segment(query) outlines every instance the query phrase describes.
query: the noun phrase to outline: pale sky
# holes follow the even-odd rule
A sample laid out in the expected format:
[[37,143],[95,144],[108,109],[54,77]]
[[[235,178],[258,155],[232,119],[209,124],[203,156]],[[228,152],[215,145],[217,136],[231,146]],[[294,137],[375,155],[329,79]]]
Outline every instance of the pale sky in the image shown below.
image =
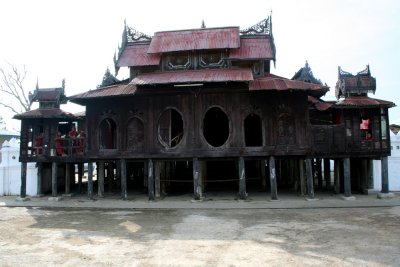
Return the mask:
[[[25,87],[33,91],[38,78],[40,87],[59,87],[63,78],[66,78],[66,95],[72,95],[93,89],[100,83],[107,67],[114,71],[113,56],[120,42],[125,19],[132,28],[150,35],[157,31],[199,28],[203,19],[207,27],[239,26],[243,29],[251,26],[266,18],[272,10],[273,33],[277,50],[276,68],[272,68],[271,73],[290,78],[308,61],[315,76],[331,88],[324,99],[333,100],[339,65],[343,69],[354,74],[362,70],[369,64],[372,74],[377,80],[377,93],[369,97],[393,101],[400,106],[400,0],[308,0],[298,1],[280,0],[276,1],[258,0],[236,1],[228,0],[220,1],[214,0],[124,1],[120,0],[106,1],[93,1],[71,0],[66,1],[24,0],[1,1],[0,18],[0,64],[4,66],[8,62],[21,66],[25,65],[28,73]],[[12,114],[0,108],[1,115],[7,120],[9,129],[16,128],[20,121],[11,121]],[[390,109],[390,123],[400,124],[400,107]],[[65,105],[63,109],[73,112],[82,111],[81,107],[74,105]],[[120,79],[126,78],[121,71]]]

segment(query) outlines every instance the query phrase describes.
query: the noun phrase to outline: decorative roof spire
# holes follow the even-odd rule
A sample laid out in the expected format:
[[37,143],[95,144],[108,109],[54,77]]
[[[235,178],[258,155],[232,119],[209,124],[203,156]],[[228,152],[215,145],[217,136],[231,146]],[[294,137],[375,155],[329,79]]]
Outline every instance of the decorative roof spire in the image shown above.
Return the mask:
[[271,10],[271,15],[267,18],[252,26],[246,29],[240,31],[240,34],[245,35],[257,35],[261,34],[264,35],[268,35],[272,36],[272,12]]
[[203,18],[201,25],[201,28],[204,29],[206,28],[206,26]]

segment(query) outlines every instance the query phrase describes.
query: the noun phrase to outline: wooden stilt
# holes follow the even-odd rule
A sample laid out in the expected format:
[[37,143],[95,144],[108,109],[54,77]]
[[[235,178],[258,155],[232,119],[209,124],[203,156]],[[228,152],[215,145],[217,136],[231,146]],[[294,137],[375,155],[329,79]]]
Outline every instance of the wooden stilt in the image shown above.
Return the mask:
[[339,194],[340,192],[340,183],[341,165],[341,160],[339,159],[335,159],[334,162],[334,192],[335,194]]
[[330,160],[326,158],[325,157],[323,161],[324,165],[324,177],[326,189],[328,189],[328,191],[331,187],[331,182],[330,165]]
[[42,196],[43,192],[42,191],[42,176],[43,164],[41,163],[37,163],[37,194],[38,196]]
[[128,199],[127,190],[127,175],[126,160],[124,159],[120,159],[120,163],[121,185],[121,196],[123,200],[127,200]]
[[150,158],[148,161],[148,192],[149,200],[154,200],[155,196],[154,187],[154,175],[153,162]]
[[100,197],[104,197],[104,188],[105,170],[105,165],[104,161],[99,161],[97,167],[98,165],[98,196]]
[[160,161],[156,161],[154,164],[154,182],[155,198],[160,198],[161,194],[159,193],[161,192],[160,187],[161,189],[160,185],[161,167],[162,162]]
[[300,182],[301,194],[302,196],[306,196],[307,192],[306,186],[306,182],[304,166],[304,160],[302,159],[299,160],[299,164]]
[[21,199],[26,198],[26,186],[27,168],[27,162],[21,162],[21,182],[20,193],[20,197]]
[[349,158],[345,158],[343,161],[344,180],[344,185],[343,183],[344,189],[344,196],[347,197],[351,197],[351,185],[350,168],[350,160]]
[[246,185],[245,166],[245,162],[243,157],[239,157],[238,165],[239,175],[239,197],[241,200],[245,200],[247,198]]
[[272,156],[270,156],[269,159],[269,166],[270,180],[271,196],[271,200],[278,200],[277,187],[276,175],[275,162],[275,158]]
[[71,165],[70,163],[66,163],[65,166],[65,194],[70,194],[71,188],[70,189],[71,183]]
[[93,164],[94,163],[90,162],[88,164],[88,186],[87,195],[88,199],[92,200],[93,198]]
[[266,181],[267,179],[267,175],[265,167],[265,160],[260,160],[260,176],[262,189],[265,190],[267,189]]
[[389,188],[388,171],[388,158],[386,157],[382,157],[381,160],[381,170],[382,184],[381,193],[386,194],[390,193],[389,192]]
[[194,199],[196,200],[200,200],[202,196],[202,192],[200,180],[201,174],[201,170],[198,158],[193,158],[193,177],[194,195]]
[[78,192],[81,193],[82,193],[82,181],[84,173],[84,163],[79,163],[78,166]]
[[58,187],[57,183],[58,173],[58,167],[56,162],[53,162],[52,165],[52,197],[57,197],[58,192],[57,191]]
[[307,192],[307,195],[309,199],[314,199],[315,195],[314,194],[314,184],[313,179],[312,164],[311,159],[307,159],[305,160],[306,172]]
[[317,177],[318,185],[318,189],[322,189],[323,188],[322,169],[322,163],[321,159],[316,159],[316,165]]

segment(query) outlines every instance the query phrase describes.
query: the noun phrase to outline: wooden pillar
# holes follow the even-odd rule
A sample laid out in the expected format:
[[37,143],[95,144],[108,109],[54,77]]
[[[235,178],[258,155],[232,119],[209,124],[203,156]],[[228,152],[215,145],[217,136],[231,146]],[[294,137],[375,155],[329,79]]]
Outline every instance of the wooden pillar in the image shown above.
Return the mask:
[[92,200],[93,198],[93,164],[94,163],[90,162],[88,164],[88,188],[87,195],[88,199]]
[[351,185],[350,168],[350,160],[349,158],[345,158],[343,161],[344,180],[344,185],[343,183],[344,189],[344,196],[347,197],[351,197]]
[[38,196],[42,196],[42,176],[43,164],[41,163],[37,163],[37,194]]
[[202,175],[201,172],[200,164],[198,158],[193,158],[193,177],[194,195],[194,199],[196,200],[200,200],[202,196],[202,190],[201,183],[200,179]]
[[104,185],[105,171],[105,167],[104,169],[105,164],[104,161],[99,161],[97,167],[98,165],[98,172],[97,170],[98,176],[98,196],[100,197],[104,197]]
[[318,189],[322,189],[323,188],[322,179],[322,163],[321,159],[316,159],[316,166],[317,164],[316,168],[317,174],[318,185]]
[[335,194],[339,194],[340,192],[340,185],[341,167],[341,160],[339,159],[335,159],[334,162],[334,192]]
[[311,159],[307,159],[305,160],[306,170],[306,174],[307,190],[307,194],[309,199],[314,199],[314,189],[313,176]]
[[108,192],[110,192],[111,193],[113,189],[114,177],[114,172],[113,163],[111,162],[109,162],[107,168],[107,172],[108,188]]
[[330,160],[326,158],[325,157],[323,161],[324,165],[324,177],[325,181],[326,189],[330,189],[331,185],[331,181],[330,166]]
[[266,190],[267,188],[266,182],[267,178],[267,175],[265,167],[266,163],[265,165],[265,160],[260,160],[260,171],[261,185],[263,190]]
[[276,175],[275,162],[275,158],[272,156],[270,156],[269,159],[269,164],[270,180],[271,196],[271,200],[278,200],[277,187]]
[[78,166],[78,192],[81,193],[82,191],[82,180],[84,173],[84,163],[79,163]]
[[57,191],[57,185],[58,171],[58,167],[56,162],[53,162],[52,165],[52,197],[57,197],[58,192]]
[[306,186],[306,182],[304,166],[304,161],[305,160],[301,159],[299,161],[299,167],[300,181],[301,195],[304,196],[307,194]]
[[125,159],[121,159],[120,161],[120,165],[121,189],[121,196],[123,200],[127,200],[128,196],[127,195],[127,174],[126,161]]
[[389,188],[388,171],[388,158],[386,157],[382,157],[381,160],[381,170],[382,184],[381,193],[385,194],[389,193]]
[[70,194],[71,188],[70,189],[71,183],[71,165],[70,163],[66,163],[65,166],[65,194]]
[[154,177],[153,162],[150,158],[148,161],[148,192],[149,200],[154,200],[155,196],[154,187]]
[[162,162],[160,161],[156,161],[154,165],[154,182],[155,198],[160,198],[161,194],[160,195],[161,189],[160,181],[161,171],[161,166]]
[[20,194],[20,198],[26,198],[26,186],[27,168],[27,162],[21,162],[21,181]]
[[247,197],[246,189],[246,185],[245,166],[245,162],[243,157],[239,157],[238,165],[239,177],[239,197],[241,200],[245,200]]

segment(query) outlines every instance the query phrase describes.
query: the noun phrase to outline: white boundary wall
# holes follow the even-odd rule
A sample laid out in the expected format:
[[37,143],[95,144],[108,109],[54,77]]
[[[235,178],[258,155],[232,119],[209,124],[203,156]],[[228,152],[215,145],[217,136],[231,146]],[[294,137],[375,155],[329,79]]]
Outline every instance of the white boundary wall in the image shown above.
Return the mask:
[[[389,186],[389,191],[400,191],[400,133],[396,135],[391,132],[391,155],[388,159],[388,164]],[[381,190],[381,160],[373,160],[373,175],[374,185],[373,190]]]
[[[0,196],[7,195],[20,195],[21,177],[21,164],[19,161],[19,151],[20,145],[18,140],[14,138],[9,141],[5,141],[2,146],[1,150],[2,156],[2,161],[0,165]],[[37,196],[37,168],[35,167],[35,163],[27,163],[27,177],[26,194],[29,196]]]

